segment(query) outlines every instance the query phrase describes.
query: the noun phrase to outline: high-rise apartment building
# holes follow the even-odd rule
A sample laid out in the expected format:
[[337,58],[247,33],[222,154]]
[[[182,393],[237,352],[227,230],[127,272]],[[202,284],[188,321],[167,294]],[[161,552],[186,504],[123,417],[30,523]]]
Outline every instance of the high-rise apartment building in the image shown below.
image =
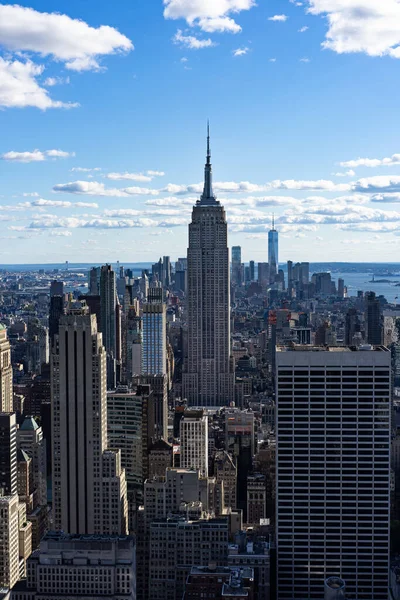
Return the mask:
[[79,600],[83,598],[113,600],[136,600],[136,566],[134,538],[126,536],[106,535],[68,535],[62,532],[48,532],[41,542],[40,549],[29,558],[27,564],[27,578],[17,584],[12,591],[10,600],[33,600],[37,599],[58,600],[63,597],[73,600]]
[[[73,305],[66,316],[61,317],[59,333],[52,351],[52,432],[53,454],[53,503],[55,527],[68,533],[93,534],[126,533],[127,515],[126,494],[124,494],[125,471],[117,469],[121,451],[115,449],[115,472],[111,473],[110,453],[107,449],[107,404],[106,381],[106,355],[101,336],[97,331],[96,317],[89,314],[86,306]],[[103,490],[106,477],[113,477],[115,484],[112,492],[119,500],[123,508],[118,523],[112,522],[112,532],[110,526],[108,496]],[[103,469],[110,474],[103,476]]]
[[205,167],[205,178],[203,194],[194,207],[192,214],[192,221],[189,227],[188,272],[187,309],[188,347],[183,376],[183,395],[191,406],[219,406],[228,405],[234,397],[234,371],[231,356],[230,325],[230,299],[229,254],[227,234],[227,225],[225,211],[214,195],[212,187],[212,172],[210,146],[208,137],[207,161]]
[[276,487],[278,600],[321,599],[325,579],[332,576],[346,580],[348,596],[356,600],[388,600],[390,484],[390,409],[391,397],[390,352],[382,346],[368,346],[355,350],[347,347],[321,348],[306,346],[292,346],[291,348],[279,347],[276,354],[277,378],[277,480]]
[[0,412],[13,412],[13,380],[11,360],[11,351],[6,328],[0,323]]
[[274,283],[276,277],[278,273],[279,257],[278,252],[278,238],[279,234],[275,227],[274,217],[273,216],[272,225],[272,229],[268,233],[268,255],[269,273],[270,283]]
[[199,470],[200,474],[204,477],[208,477],[208,419],[203,410],[186,410],[180,422],[181,461],[181,468],[191,468]]

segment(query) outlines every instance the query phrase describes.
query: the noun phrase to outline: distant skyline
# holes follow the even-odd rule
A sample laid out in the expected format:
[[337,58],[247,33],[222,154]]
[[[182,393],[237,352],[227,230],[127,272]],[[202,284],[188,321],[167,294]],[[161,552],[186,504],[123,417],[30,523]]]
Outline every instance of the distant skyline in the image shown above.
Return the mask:
[[192,207],[201,193],[206,147],[206,122],[210,118],[214,189],[227,214],[230,246],[241,245],[243,260],[268,261],[268,232],[273,211],[280,241],[280,260],[317,262],[394,262],[400,247],[400,138],[398,74],[400,51],[400,4],[395,0],[268,0],[256,3],[252,0],[163,0],[134,3],[122,0],[115,5],[89,0],[32,0],[15,5],[0,3],[0,264],[72,262],[151,262],[161,255],[186,256]]

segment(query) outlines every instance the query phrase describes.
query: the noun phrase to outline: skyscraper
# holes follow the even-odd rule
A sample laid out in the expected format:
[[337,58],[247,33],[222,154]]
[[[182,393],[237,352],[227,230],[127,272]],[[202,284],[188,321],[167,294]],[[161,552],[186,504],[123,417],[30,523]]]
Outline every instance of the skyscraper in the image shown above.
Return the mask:
[[268,233],[268,255],[269,271],[270,283],[275,283],[275,278],[278,273],[278,263],[279,265],[278,256],[278,233],[275,227],[274,215],[272,221],[272,229]]
[[254,261],[250,261],[249,265],[250,273],[250,281],[255,281],[255,263]]
[[181,467],[189,469],[194,468],[200,471],[200,474],[204,477],[208,477],[208,418],[202,410],[187,410],[180,422],[181,459]]
[[188,272],[187,309],[188,347],[183,376],[183,394],[190,406],[220,406],[229,404],[234,397],[234,380],[233,363],[230,356],[230,309],[229,254],[227,234],[227,225],[225,211],[214,195],[212,187],[212,172],[210,146],[210,138],[208,134],[207,156],[203,194],[194,207],[192,214],[192,221],[189,227]]
[[9,496],[17,494],[17,440],[16,417],[15,413],[8,413],[2,412],[0,415],[0,495]]
[[380,303],[376,296],[375,292],[367,292],[365,295],[365,311],[366,333],[366,341],[370,344],[382,344],[383,338],[382,315]]
[[[55,527],[69,533],[83,534],[100,533],[126,533],[127,510],[125,473],[120,467],[120,450],[107,451],[107,406],[106,383],[106,358],[101,336],[97,331],[96,317],[89,314],[86,306],[71,306],[67,315],[61,317],[59,332],[52,350],[52,429],[53,451],[53,502]],[[115,502],[115,507],[109,503],[110,496]]]
[[168,440],[167,426],[168,428],[168,400],[167,377],[167,350],[166,327],[166,306],[163,300],[163,291],[162,287],[149,287],[147,301],[143,306],[142,322],[143,326],[142,365],[140,382],[147,385],[150,385],[154,393],[155,408],[156,414],[156,437],[162,437]]
[[18,449],[24,451],[32,460],[32,473],[33,479],[32,483],[35,491],[35,506],[40,505],[44,506],[47,505],[47,476],[46,453],[46,441],[43,436],[42,428],[37,423],[34,418],[30,416],[26,416],[22,424],[17,431],[17,445]]
[[6,328],[0,323],[0,412],[13,412],[13,380],[11,360],[11,351]]
[[239,286],[242,284],[242,267],[241,250],[241,246],[232,246],[232,284]]
[[65,304],[63,295],[51,295],[50,299],[49,320],[49,338],[50,348],[53,344],[55,335],[59,334],[58,333],[59,325],[59,321],[62,314],[64,314],[64,306]]
[[142,315],[143,331],[142,362],[142,374],[151,375],[162,375],[166,374],[166,307],[163,301],[163,291],[161,287],[150,287],[148,293],[148,297],[146,302],[143,306],[143,317]]
[[276,487],[278,600],[321,599],[325,578],[333,576],[346,580],[348,596],[356,600],[388,600],[390,474],[390,352],[380,346],[355,350],[347,347],[325,348],[299,346],[290,348],[280,347],[276,353],[277,375],[277,482]]
[[103,337],[103,344],[106,350],[107,356],[107,384],[109,389],[114,388],[116,383],[115,377],[116,369],[117,347],[117,323],[116,304],[117,300],[116,279],[116,275],[111,265],[105,265],[101,267],[100,282],[100,299],[101,321],[101,330]]

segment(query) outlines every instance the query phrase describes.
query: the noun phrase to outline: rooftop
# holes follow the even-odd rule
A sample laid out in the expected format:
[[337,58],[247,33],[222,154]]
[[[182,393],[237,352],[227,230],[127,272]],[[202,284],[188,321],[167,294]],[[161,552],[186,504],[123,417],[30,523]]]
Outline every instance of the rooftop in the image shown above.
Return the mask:
[[366,344],[359,346],[318,346],[294,344],[282,346],[276,346],[276,352],[325,352],[340,353],[363,352],[367,351],[382,352],[389,352],[388,348],[382,345],[378,345],[374,346],[372,345]]
[[24,421],[20,428],[20,431],[33,431],[38,429],[39,427],[37,423],[34,418],[35,417],[30,416],[26,416]]

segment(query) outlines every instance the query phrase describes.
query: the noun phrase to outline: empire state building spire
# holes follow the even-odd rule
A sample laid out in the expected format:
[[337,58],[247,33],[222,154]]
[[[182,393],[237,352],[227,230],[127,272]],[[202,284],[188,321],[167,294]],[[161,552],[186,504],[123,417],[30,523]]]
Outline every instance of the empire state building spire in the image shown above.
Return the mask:
[[204,192],[193,208],[192,219],[189,225],[189,242],[187,258],[187,269],[188,275],[186,311],[187,329],[187,354],[184,359],[182,385],[183,397],[187,400],[188,406],[214,407],[219,406],[228,406],[234,398],[234,364],[231,354],[230,323],[230,269],[227,220],[224,208],[215,198],[212,188],[212,173],[209,129],[208,132]]
[[207,157],[205,167],[204,189],[198,205],[214,205],[219,204],[216,199],[213,192],[212,185],[212,168],[211,161],[210,138],[210,130],[209,123],[208,121],[207,130]]

